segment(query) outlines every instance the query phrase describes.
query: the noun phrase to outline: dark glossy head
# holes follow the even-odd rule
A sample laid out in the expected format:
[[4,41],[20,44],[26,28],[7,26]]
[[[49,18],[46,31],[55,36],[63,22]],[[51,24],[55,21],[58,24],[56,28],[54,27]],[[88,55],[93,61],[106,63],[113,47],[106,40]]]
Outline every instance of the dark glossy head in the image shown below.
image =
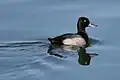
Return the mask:
[[82,26],[87,27],[88,26],[90,22],[88,18],[86,17],[80,17],[78,20],[78,26],[84,25]]
[[85,31],[85,28],[88,27],[97,27],[97,25],[91,23],[87,17],[80,17],[78,20],[77,24],[77,28],[78,32],[81,31]]

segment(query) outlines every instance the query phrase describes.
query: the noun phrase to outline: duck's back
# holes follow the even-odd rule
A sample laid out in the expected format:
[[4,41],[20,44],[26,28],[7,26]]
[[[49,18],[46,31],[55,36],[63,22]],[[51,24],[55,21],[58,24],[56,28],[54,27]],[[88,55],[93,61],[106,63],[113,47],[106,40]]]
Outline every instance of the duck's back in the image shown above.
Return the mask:
[[48,38],[49,41],[53,44],[65,44],[62,42],[66,39],[70,39],[76,37],[74,36],[79,36],[73,33],[67,33],[59,36],[57,36],[53,38]]

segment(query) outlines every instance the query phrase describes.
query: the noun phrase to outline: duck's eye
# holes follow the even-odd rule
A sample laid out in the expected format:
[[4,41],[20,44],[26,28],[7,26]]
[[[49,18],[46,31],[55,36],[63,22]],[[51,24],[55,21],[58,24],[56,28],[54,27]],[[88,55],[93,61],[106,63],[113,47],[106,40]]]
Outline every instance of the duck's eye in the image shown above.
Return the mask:
[[87,20],[84,20],[84,22],[87,22]]

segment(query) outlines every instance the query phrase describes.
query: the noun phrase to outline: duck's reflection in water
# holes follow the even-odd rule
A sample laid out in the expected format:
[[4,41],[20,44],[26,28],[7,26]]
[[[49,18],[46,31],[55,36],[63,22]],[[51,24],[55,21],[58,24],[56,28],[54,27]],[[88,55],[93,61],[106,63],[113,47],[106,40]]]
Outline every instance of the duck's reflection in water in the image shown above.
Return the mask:
[[57,57],[64,58],[66,57],[64,56],[63,55],[58,53],[59,52],[54,52],[54,50],[62,49],[60,50],[64,51],[64,48],[61,46],[55,44],[51,44],[51,46],[50,44],[47,52],[48,53],[51,55],[53,55]]
[[97,55],[99,54],[86,52],[86,49],[84,48],[79,48],[78,51],[78,57],[79,55],[78,59],[78,63],[81,65],[90,65],[91,58],[95,56],[99,56]]
[[[56,51],[55,53],[54,50],[61,49],[61,52],[62,50],[64,54],[64,51],[67,51],[65,50],[70,51],[76,50],[78,53],[78,63],[81,65],[86,65],[84,66],[90,65],[91,58],[95,57],[93,56],[98,56],[98,54],[94,53],[86,52],[86,49],[81,47],[73,46],[60,46],[56,45],[52,44],[54,45],[50,45],[47,52],[51,55],[53,55],[60,58],[66,58],[67,56],[60,54]],[[69,53],[68,52],[68,54],[69,54]]]

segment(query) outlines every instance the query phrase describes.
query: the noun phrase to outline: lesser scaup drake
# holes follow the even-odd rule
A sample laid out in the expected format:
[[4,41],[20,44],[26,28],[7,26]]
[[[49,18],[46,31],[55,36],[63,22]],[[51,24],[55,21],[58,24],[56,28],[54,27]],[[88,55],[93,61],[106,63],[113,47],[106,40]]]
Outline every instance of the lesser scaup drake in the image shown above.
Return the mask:
[[52,38],[48,38],[48,39],[51,43],[51,44],[66,45],[76,45],[82,47],[88,47],[89,41],[89,39],[85,29],[87,27],[96,27],[97,25],[90,23],[89,19],[86,17],[81,17],[78,19],[77,26],[77,33],[68,33]]

